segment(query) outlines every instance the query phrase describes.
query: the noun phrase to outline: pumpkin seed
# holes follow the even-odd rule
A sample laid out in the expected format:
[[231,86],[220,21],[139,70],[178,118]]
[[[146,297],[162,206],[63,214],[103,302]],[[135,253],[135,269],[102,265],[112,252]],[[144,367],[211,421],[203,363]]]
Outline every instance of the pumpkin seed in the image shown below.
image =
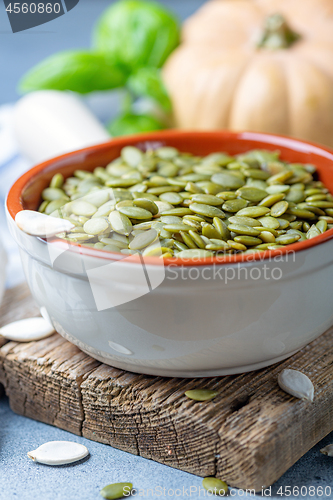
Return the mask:
[[143,154],[141,150],[132,146],[127,146],[123,148],[122,149],[121,154],[121,158],[123,159],[125,163],[132,167],[136,167],[141,161],[143,157]]
[[303,400],[312,402],[314,397],[314,388],[312,383],[310,379],[304,374],[296,370],[290,369],[285,369],[279,373],[278,379],[278,383],[281,389],[293,396]]
[[320,450],[321,453],[327,456],[328,456],[332,457],[333,455],[333,444],[330,444]]
[[262,232],[250,226],[235,224],[230,224],[228,227],[229,231],[231,231],[238,234],[245,235],[253,236],[257,236]]
[[277,244],[288,245],[286,244],[291,244],[296,242],[300,239],[300,235],[298,234],[292,234],[288,233],[290,234],[286,234],[278,236],[275,241]]
[[90,234],[97,235],[103,233],[109,228],[109,224],[107,220],[104,218],[92,218],[94,219],[90,219],[84,224],[83,228],[85,232]]
[[258,217],[265,215],[270,212],[270,209],[266,207],[260,206],[251,206],[253,207],[248,207],[241,209],[238,213],[237,211],[237,216],[244,216],[253,218]]
[[62,189],[53,187],[50,187],[45,189],[42,192],[42,198],[47,201],[52,201],[60,199],[64,199],[68,202],[69,198]]
[[235,199],[224,201],[226,202],[222,205],[222,209],[229,212],[237,212],[243,208],[245,208],[247,205],[247,201],[240,198],[235,198]]
[[178,193],[174,192],[165,192],[160,195],[160,199],[173,205],[177,205],[183,202],[183,199]]
[[286,201],[279,201],[272,206],[271,209],[270,215],[273,217],[279,217],[285,213],[289,206],[288,202]]
[[321,220],[317,222],[316,226],[317,228],[320,232],[320,233],[324,233],[327,229],[327,222],[325,220]]
[[227,220],[233,224],[237,224],[249,226],[253,227],[261,225],[260,219],[256,219],[248,217],[242,216],[237,216],[232,216]]
[[145,209],[153,215],[154,215],[158,214],[159,210],[159,209],[155,202],[149,199],[143,198],[138,198],[133,201],[133,206]]
[[226,223],[219,218],[218,217],[214,217],[213,220],[213,224],[216,229],[220,235],[223,240],[226,240],[230,238],[230,232]]
[[202,203],[191,203],[189,207],[192,212],[197,213],[200,215],[206,216],[212,218],[217,217],[221,218],[225,218],[225,215],[223,211],[218,208],[214,206],[207,205]]
[[204,190],[196,184],[192,182],[188,182],[185,187],[185,191],[186,191],[190,193],[198,194],[200,193],[204,193]]
[[63,465],[72,463],[81,460],[86,457],[89,453],[88,449],[83,445],[74,442],[66,441],[50,441],[42,445],[35,450],[28,452],[27,456],[35,462],[37,462],[48,465]]
[[202,482],[202,486],[208,491],[220,496],[226,496],[228,493],[228,486],[226,482],[214,477],[205,477]]
[[195,249],[198,248],[193,239],[186,232],[180,231],[180,235],[181,235],[183,240],[187,247],[191,249]]
[[155,229],[151,229],[147,231],[145,231],[135,236],[131,242],[130,241],[129,248],[132,250],[139,250],[146,247],[151,244],[155,241],[158,235],[157,231]]
[[49,238],[63,232],[69,232],[76,226],[68,220],[52,217],[35,211],[23,210],[18,212],[15,218],[15,223],[21,230],[30,235]]
[[222,201],[220,198],[213,195],[207,194],[194,194],[191,198],[193,203],[199,203],[214,206],[220,206],[222,205]]
[[191,227],[186,224],[180,223],[176,224],[166,224],[164,227],[165,230],[169,232],[176,232],[185,231],[190,231]]
[[313,224],[310,228],[306,234],[307,239],[311,239],[321,234],[320,230]]
[[116,483],[110,484],[106,486],[100,491],[100,495],[104,498],[108,500],[114,500],[125,497],[129,497],[131,492],[133,488],[133,484],[129,482],[119,482],[121,483]]
[[0,335],[8,340],[19,342],[28,342],[40,340],[47,337],[51,335],[55,332],[54,327],[47,321],[41,317],[34,317],[21,320],[10,323],[0,328]]
[[267,192],[261,189],[259,189],[255,187],[249,187],[245,186],[240,188],[240,189],[236,191],[236,195],[239,196],[244,199],[253,202],[259,202],[264,199],[267,195]]
[[222,173],[217,173],[212,176],[211,179],[213,183],[223,186],[224,189],[238,189],[244,185],[245,181],[238,177],[230,173],[220,172]]
[[193,215],[193,211],[188,208],[178,207],[180,208],[173,208],[164,210],[161,212],[160,212],[162,216],[169,215],[182,216],[189,215]]
[[149,220],[152,218],[152,214],[150,211],[143,208],[132,206],[134,207],[121,207],[119,210],[120,213],[127,216],[129,218],[135,219],[138,220]]
[[288,209],[288,214],[294,215],[297,217],[299,217],[305,219],[311,219],[315,217],[314,213],[312,211],[304,209],[291,207],[293,208],[291,208]]
[[67,200],[63,198],[55,200],[54,200],[48,203],[49,204],[45,207],[44,212],[46,215],[50,215],[54,213],[53,212],[65,206],[65,204],[68,208],[69,203],[67,206]]
[[282,185],[278,184],[276,185],[271,185],[266,188],[266,192],[272,195],[272,194],[281,193],[287,193],[285,192],[289,191],[290,187],[289,185]]
[[76,215],[80,215],[88,217],[90,217],[95,214],[96,210],[97,212],[97,207],[94,205],[86,201],[82,200],[77,200],[70,203],[70,209],[72,213]]
[[197,401],[201,401],[201,402],[213,399],[214,398],[218,395],[218,392],[213,390],[199,389],[193,389],[185,392],[186,397],[193,400]]
[[123,235],[128,235],[131,233],[132,229],[132,224],[130,220],[126,215],[119,211],[114,211],[110,213],[109,217],[109,221],[112,229],[116,232]]
[[258,238],[251,236],[243,235],[239,235],[241,236],[235,236],[234,239],[237,242],[242,244],[246,246],[252,246],[257,245],[262,243],[262,240]]
[[190,230],[189,233],[189,234],[194,242],[198,248],[204,249],[205,247],[205,243],[200,235],[194,231]]
[[204,223],[202,226],[202,235],[210,239],[213,238],[218,239],[222,239],[222,237],[219,231],[212,225],[208,223]]
[[52,178],[50,182],[50,188],[62,188],[62,187],[64,183],[64,178],[62,174],[60,173],[56,173]]

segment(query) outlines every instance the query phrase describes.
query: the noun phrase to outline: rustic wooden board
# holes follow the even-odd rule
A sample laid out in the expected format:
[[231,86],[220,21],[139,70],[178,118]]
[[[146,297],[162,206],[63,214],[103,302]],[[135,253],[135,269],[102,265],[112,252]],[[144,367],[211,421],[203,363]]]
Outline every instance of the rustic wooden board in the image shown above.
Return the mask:
[[[0,349],[0,379],[10,400],[10,405],[15,412],[67,430],[74,433],[200,476],[215,475],[223,478],[232,486],[259,490],[272,484],[306,452],[333,429],[333,352],[332,348],[333,328],[288,360],[268,368],[241,375],[201,379],[172,379],[134,374],[104,365],[91,358],[57,334],[41,341],[24,344],[9,342]],[[281,391],[276,382],[279,371],[286,366],[300,370],[311,378],[315,386],[315,401],[311,404],[296,399]],[[7,292],[0,314],[0,325],[19,318],[39,314],[24,284]],[[218,390],[220,394],[210,402],[200,403],[189,400],[183,395],[185,390],[198,387]]]

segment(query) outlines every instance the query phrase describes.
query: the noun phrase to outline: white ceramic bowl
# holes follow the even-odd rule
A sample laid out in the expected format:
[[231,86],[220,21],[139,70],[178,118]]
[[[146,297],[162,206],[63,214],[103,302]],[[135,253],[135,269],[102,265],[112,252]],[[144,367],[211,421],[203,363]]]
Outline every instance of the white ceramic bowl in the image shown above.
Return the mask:
[[69,175],[77,168],[92,169],[98,165],[105,165],[119,154],[120,149],[127,144],[143,145],[148,142],[171,145],[198,155],[220,150],[235,154],[254,148],[280,149],[285,160],[316,164],[325,183],[333,189],[333,153],[329,150],[292,139],[256,133],[197,133],[170,131],[120,139],[66,155],[39,165],[19,179],[10,191],[7,202],[7,212],[10,229],[19,246],[28,284],[38,304],[45,307],[56,330],[67,339],[95,358],[113,366],[139,373],[167,376],[194,377],[225,375],[259,369],[288,357],[316,338],[333,324],[332,294],[333,262],[333,229],[311,240],[288,246],[284,250],[176,263],[172,259],[163,266],[157,258],[141,259],[110,254],[93,249],[49,242],[27,235],[18,229],[14,221],[15,214],[23,208],[37,208],[42,190],[56,171]]

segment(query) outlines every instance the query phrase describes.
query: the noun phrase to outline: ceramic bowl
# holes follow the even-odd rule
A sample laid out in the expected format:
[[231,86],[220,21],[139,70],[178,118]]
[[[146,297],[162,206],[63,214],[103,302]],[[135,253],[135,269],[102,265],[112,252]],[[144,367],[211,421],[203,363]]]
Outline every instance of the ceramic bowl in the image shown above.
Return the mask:
[[56,171],[67,177],[77,169],[93,170],[97,166],[104,166],[117,157],[124,145],[136,145],[142,148],[163,145],[175,146],[181,150],[204,156],[217,150],[235,154],[254,149],[280,150],[282,158],[291,162],[314,163],[318,168],[320,177],[333,193],[333,152],[323,147],[284,137],[258,133],[202,132],[165,131],[143,135],[121,138],[56,158],[35,167],[22,176],[10,190],[7,201],[7,215],[11,231],[19,246],[28,284],[39,306],[45,308],[56,330],[68,340],[93,357],[113,366],[135,372],[164,376],[197,377],[233,374],[262,368],[287,358],[320,335],[333,324],[332,292],[333,270],[333,229],[312,239],[274,251],[187,261],[172,259],[163,263],[157,258],[146,259],[109,253],[91,248],[52,242],[30,236],[19,230],[14,221],[16,213],[23,209],[37,209],[41,193]]

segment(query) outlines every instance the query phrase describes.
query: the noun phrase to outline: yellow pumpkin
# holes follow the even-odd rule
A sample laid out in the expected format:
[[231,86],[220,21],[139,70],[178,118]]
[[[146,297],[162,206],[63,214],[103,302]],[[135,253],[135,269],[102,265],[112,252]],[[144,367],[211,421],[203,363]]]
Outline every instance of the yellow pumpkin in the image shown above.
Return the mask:
[[182,43],[169,58],[163,70],[164,81],[172,99],[176,126],[189,129],[224,129],[262,131],[284,134],[333,146],[333,0],[211,0],[184,23]]

